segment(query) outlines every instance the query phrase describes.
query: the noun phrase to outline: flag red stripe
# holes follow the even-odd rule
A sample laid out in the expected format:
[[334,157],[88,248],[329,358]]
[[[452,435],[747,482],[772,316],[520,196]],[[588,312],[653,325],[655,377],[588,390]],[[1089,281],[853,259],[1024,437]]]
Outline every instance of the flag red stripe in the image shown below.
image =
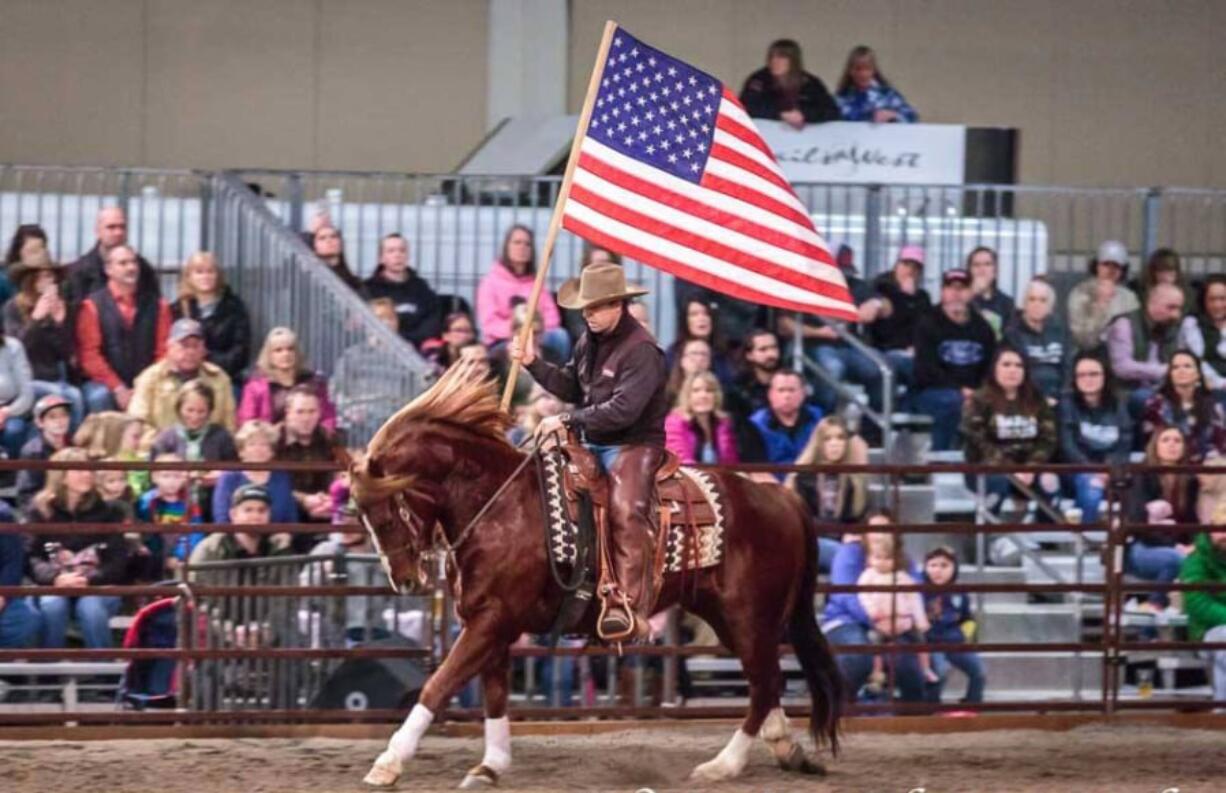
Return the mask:
[[773,306],[791,311],[820,314],[856,322],[857,316],[855,311],[797,303],[749,288],[737,282],[724,279],[696,269],[651,250],[642,248],[615,236],[607,234],[568,215],[563,217],[563,227],[595,245],[607,249],[670,273],[686,280],[747,301]]
[[720,160],[763,179],[792,194],[792,187],[788,181],[759,163],[722,144],[713,141],[710,152],[710,157]]
[[569,199],[586,206],[597,212],[648,234],[666,239],[728,263],[790,285],[836,300],[847,301],[850,297],[846,287],[816,278],[680,228],[617,204],[577,184],[572,184]]
[[722,92],[722,97],[744,111],[745,109],[738,96],[727,87],[727,85],[723,85]]
[[782,249],[835,266],[833,259],[828,252],[816,246],[777,230],[757,224],[738,216],[651,183],[603,162],[591,154],[584,152],[580,154],[578,167],[625,189],[645,196],[653,200],[708,221],[737,231]]
[[708,171],[704,174],[700,183],[703,187],[727,194],[796,223],[812,228],[812,219],[797,210],[793,207],[752,189],[722,177],[713,174]]
[[715,127],[754,147],[766,155],[773,161],[775,160],[774,154],[765,143],[763,139],[753,131],[748,129],[725,114],[718,114]]

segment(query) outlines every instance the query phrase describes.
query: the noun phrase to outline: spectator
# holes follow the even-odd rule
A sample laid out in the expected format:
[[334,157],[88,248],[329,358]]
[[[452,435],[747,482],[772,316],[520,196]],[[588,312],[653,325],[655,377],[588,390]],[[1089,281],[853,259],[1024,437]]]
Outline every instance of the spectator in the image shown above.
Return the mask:
[[767,405],[767,394],[772,376],[779,369],[780,357],[780,345],[774,333],[764,329],[756,329],[749,334],[743,347],[743,358],[741,372],[736,376],[730,389],[728,403],[730,411],[736,416],[746,418]]
[[[940,590],[924,593],[924,606],[931,626],[925,638],[930,644],[968,644],[976,629],[971,609],[971,599],[967,593]],[[969,649],[965,650],[933,653],[931,662],[938,679],[938,683],[929,686],[928,699],[938,704],[941,700],[941,692],[947,682],[950,667],[958,669],[968,678],[966,692],[961,701],[967,703],[983,702],[986,683],[986,674],[980,654]],[[941,587],[951,587],[957,580],[959,565],[956,552],[948,546],[940,546],[930,551],[925,557],[924,570],[924,583]]]
[[[129,479],[130,475],[121,470],[99,470],[95,475],[95,490],[102,499],[119,507],[124,515],[124,521],[128,522],[134,519],[138,492],[147,492],[135,490]],[[131,462],[117,457],[107,457],[99,461],[107,463]],[[141,471],[142,481],[151,482],[149,471]]]
[[1036,387],[1051,404],[1056,405],[1065,386],[1067,362],[1066,357],[1069,347],[1066,331],[1055,317],[1056,296],[1055,291],[1046,279],[1041,276],[1032,279],[1026,289],[1022,308],[1004,326],[1004,342],[1019,351],[1025,359],[1028,370]]
[[[806,445],[822,415],[821,409],[805,403],[805,384],[800,374],[790,370],[779,370],[772,375],[767,396],[768,404],[753,414],[750,420],[757,428],[763,441],[765,461],[778,464],[792,464]],[[776,478],[782,482],[785,478],[783,474],[776,474]]]
[[[210,534],[192,549],[188,564],[193,567],[211,562],[283,556],[291,553],[290,535],[286,533],[271,534],[238,531],[233,533],[218,532]],[[269,524],[271,497],[266,488],[255,484],[245,484],[234,491],[228,512],[230,524],[248,526],[261,526]],[[192,572],[191,579],[196,581],[200,572]]]
[[[36,641],[42,629],[40,613],[32,606],[28,598],[0,596],[0,649],[23,649],[32,646]],[[26,566],[26,553],[22,536],[15,533],[0,533],[0,587],[21,586]],[[7,524],[15,523],[15,517],[6,503],[0,501],[0,522]]]
[[[820,627],[830,643],[834,645],[867,645],[873,624],[856,594],[840,592],[828,595]],[[866,544],[881,533],[868,533],[862,538],[854,534],[839,548],[831,565],[830,584],[838,586],[855,585],[866,566]],[[924,695],[924,676],[917,657],[913,652],[887,656],[886,663],[892,665],[896,682],[901,692],[901,699],[910,702],[922,702]],[[872,656],[841,653],[835,657],[847,683],[847,690],[853,698],[864,685],[873,670]],[[887,510],[879,510],[867,517],[867,524],[880,526],[893,524],[893,516]],[[918,577],[918,571],[909,571],[913,577]]]
[[454,312],[447,315],[444,319],[440,343],[433,345],[428,354],[429,359],[439,373],[449,368],[459,357],[461,348],[473,342],[475,338],[475,332],[471,317],[467,313],[459,312]]
[[[1060,403],[1060,457],[1063,462],[1079,464],[1127,464],[1132,446],[1133,424],[1124,402],[1120,399],[1108,363],[1096,353],[1081,351],[1073,363],[1073,387]],[[1079,472],[1070,476],[1076,506],[1081,513],[1083,523],[1097,522],[1107,483],[1107,476],[1101,473]]]
[[296,333],[286,327],[275,327],[269,331],[255,364],[255,370],[244,387],[236,418],[240,425],[252,419],[259,419],[275,424],[284,419],[287,394],[294,388],[304,385],[315,391],[320,401],[323,426],[332,431],[336,426],[336,410],[328,395],[328,381],[307,364],[298,345]]
[[[477,312],[484,343],[491,347],[506,342],[511,336],[512,313],[516,303],[529,301],[536,274],[536,254],[533,232],[525,226],[515,225],[508,230],[498,259],[493,262],[490,272],[480,281],[477,294]],[[552,296],[546,291],[542,291],[536,308],[544,322],[545,332],[540,340],[541,346],[550,351],[555,360],[568,360],[570,353],[570,339],[565,330],[561,328],[558,308]]]
[[46,231],[36,224],[20,224],[16,230],[10,242],[4,261],[4,268],[0,273],[0,303],[5,303],[12,297],[19,286],[19,279],[12,272],[11,267],[26,258],[41,258],[45,255],[49,259],[49,244]]
[[899,383],[908,386],[912,385],[914,372],[916,331],[920,318],[929,312],[932,306],[930,295],[919,285],[924,265],[925,253],[922,247],[914,245],[902,246],[892,272],[881,275],[873,285],[881,300],[876,318],[870,325],[870,338],[874,346],[883,351],[895,372]]
[[999,270],[997,253],[994,249],[984,246],[978,246],[969,253],[966,260],[966,269],[970,273],[972,294],[971,305],[987,320],[999,339],[1005,327],[1013,317],[1015,309],[1014,298],[1000,290],[998,283]]
[[409,265],[409,243],[400,233],[392,233],[381,239],[379,263],[374,274],[364,282],[364,292],[368,300],[387,299],[391,301],[397,316],[400,335],[419,349],[424,342],[439,335],[441,328],[441,305],[436,293]]
[[874,51],[869,47],[861,45],[852,49],[847,59],[844,71],[836,87],[836,98],[844,120],[877,123],[916,123],[919,119],[918,114],[897,89],[892,86],[879,69]]
[[1188,443],[1188,460],[1193,463],[1199,463],[1212,456],[1226,455],[1226,411],[1205,386],[1199,358],[1192,352],[1181,350],[1172,355],[1162,386],[1145,404],[1142,431],[1146,438],[1160,427],[1174,426],[1180,429]]
[[76,325],[77,348],[82,369],[88,380],[83,391],[89,412],[114,409],[126,410],[132,398],[134,381],[143,370],[164,356],[171,322],[168,304],[153,292],[138,290],[139,267],[135,252],[124,244],[108,249],[106,265],[107,284],[83,296]]
[[817,77],[804,70],[801,48],[793,39],[778,39],[768,49],[765,66],[748,76],[740,95],[740,100],[750,117],[782,121],[799,130],[807,124],[842,120],[842,114],[823,82]]
[[[88,457],[93,460],[116,460],[126,462],[144,461],[148,459],[148,446],[145,441],[147,437],[152,439],[153,431],[140,419],[113,410],[89,414],[73,437],[73,445],[86,450]],[[128,481],[134,493],[144,493],[151,485],[148,472],[134,470],[121,477]]]
[[206,252],[198,252],[188,257],[183,266],[180,278],[178,299],[171,306],[172,317],[176,320],[185,318],[197,321],[202,325],[208,361],[225,371],[233,384],[241,383],[250,359],[252,340],[252,331],[249,313],[245,303],[227,284],[213,254]]
[[1121,242],[1107,241],[1099,246],[1096,257],[1090,261],[1090,277],[1077,284],[1068,296],[1068,328],[1074,342],[1079,350],[1092,350],[1102,345],[1102,335],[1111,319],[1139,309],[1140,304],[1135,294],[1123,284],[1129,264],[1128,252]]
[[[62,397],[51,394],[42,397],[36,403],[32,414],[37,431],[23,446],[19,455],[22,460],[45,460],[70,445],[69,434],[71,415],[71,404]],[[17,506],[23,511],[27,510],[34,495],[44,488],[46,476],[43,470],[23,468],[16,474]]]
[[[1126,500],[1126,517],[1130,523],[1151,525],[1196,523],[1197,478],[1189,473],[1143,472],[1128,490]],[[1145,580],[1166,583],[1174,581],[1185,558],[1191,551],[1191,538],[1187,533],[1158,529],[1136,531],[1129,536],[1124,571]],[[1151,466],[1174,466],[1188,464],[1188,444],[1178,427],[1164,427],[1153,434],[1147,446],[1144,464]],[[1156,613],[1163,610],[1168,601],[1166,592],[1153,592],[1139,608]]]
[[[580,273],[589,266],[596,264],[622,264],[622,260],[619,254],[586,241],[582,245],[579,269]],[[561,309],[562,323],[573,342],[578,340],[587,328],[586,322],[583,318],[581,311],[569,309]]]
[[706,342],[708,352],[706,369],[713,371],[723,385],[731,383],[733,378],[731,367],[726,356],[727,346],[719,330],[717,319],[712,306],[697,299],[691,299],[684,306],[685,312],[679,323],[677,339],[666,352],[666,363],[671,369],[675,367],[688,342],[692,340],[701,340]]
[[714,317],[715,330],[720,339],[727,340],[726,353],[734,354],[754,329],[766,324],[766,308],[758,303],[735,298],[677,278],[674,282],[674,302],[678,318],[688,317],[687,307],[696,300],[707,306]]
[[[225,520],[229,513],[230,505],[235,492],[245,485],[257,485],[264,488],[269,498],[271,523],[294,523],[298,521],[298,509],[293,494],[293,483],[287,471],[251,470],[228,470],[221,473],[213,493],[212,514],[215,521]],[[256,419],[244,424],[238,431],[234,439],[239,459],[245,463],[262,464],[273,462],[278,433],[277,428],[267,422]]]
[[[285,419],[279,427],[274,457],[281,462],[332,462],[335,440],[320,422],[321,410],[318,395],[308,387],[298,387],[291,391],[286,401]],[[328,491],[334,477],[331,471],[299,471],[291,474],[294,498],[299,507],[302,520],[311,522],[330,520],[332,506]]]
[[1171,248],[1158,248],[1151,253],[1139,277],[1129,282],[1129,286],[1137,296],[1140,304],[1145,305],[1150,289],[1159,284],[1168,284],[1178,287],[1184,296],[1183,307],[1185,311],[1191,310],[1192,306],[1191,291],[1183,276],[1179,254]]
[[683,464],[736,464],[739,460],[732,420],[722,409],[722,391],[718,379],[710,371],[699,371],[688,376],[679,390],[673,409],[665,419],[666,447],[677,454]]
[[[155,577],[161,578],[163,573],[172,574],[189,558],[192,550],[206,536],[202,530],[191,530],[186,527],[199,525],[205,522],[200,503],[193,491],[188,472],[176,470],[158,470],[151,474],[154,487],[137,500],[136,515],[140,521],[161,526],[180,527],[145,535],[145,544],[154,563]],[[155,455],[152,461],[160,463],[181,462],[185,459],[178,454],[163,452]]]
[[[173,454],[189,462],[232,461],[238,459],[232,435],[224,426],[210,421],[210,417],[214,412],[215,392],[203,381],[193,380],[181,385],[175,399],[176,423],[160,432],[154,440],[151,455]],[[217,471],[197,472],[190,474],[192,500],[200,506],[202,517],[205,522],[212,521],[212,495],[221,474]]]
[[540,421],[550,416],[560,415],[571,407],[538,384],[534,384],[526,405],[517,412],[517,424],[508,432],[508,440],[517,447],[533,436],[536,428]]
[[627,311],[633,319],[637,321],[650,336],[655,337],[650,316],[646,304],[636,299],[630,299],[626,305]]
[[[858,597],[873,626],[868,635],[869,642],[875,644],[891,643],[901,640],[919,644],[931,627],[926,614],[921,594],[917,592],[897,592],[858,592]],[[905,571],[909,564],[895,535],[881,533],[866,535],[867,553],[866,565],[856,582],[859,587],[892,586],[915,586],[917,580]],[[886,684],[884,657],[879,654],[873,656],[872,671],[868,678],[867,691],[875,695],[881,694]],[[939,680],[932,668],[929,653],[919,651],[916,656],[926,684],[936,684]]]
[[161,292],[156,273],[150,263],[128,246],[126,213],[120,207],[103,207],[97,214],[95,230],[97,242],[89,251],[69,266],[66,285],[66,296],[72,303],[80,303],[96,292],[107,287],[112,277],[108,271],[111,256],[117,248],[128,248],[135,270],[132,280],[135,292],[158,302]]
[[1193,352],[1203,360],[1202,370],[1206,386],[1217,392],[1219,401],[1226,401],[1226,274],[1217,273],[1209,276],[1205,281],[1199,313],[1184,318],[1180,333],[1180,346]]
[[59,291],[65,268],[53,263],[44,251],[38,251],[9,266],[8,274],[17,290],[15,297],[6,303],[3,310],[3,333],[19,340],[25,346],[30,363],[35,399],[53,393],[68,400],[73,412],[73,427],[79,426],[84,414],[84,400],[81,390],[76,384],[79,380],[73,324],[73,314]]
[[174,425],[178,419],[178,401],[181,388],[186,382],[199,381],[212,391],[210,422],[231,430],[235,427],[235,411],[232,381],[222,368],[206,361],[205,331],[201,323],[193,319],[183,318],[175,321],[170,330],[165,358],[149,366],[136,378],[127,412],[144,420],[158,431]]
[[[1226,584],[1226,527],[1226,501],[1221,501],[1214,512],[1211,530],[1196,535],[1194,549],[1185,559],[1180,569],[1179,580],[1189,584]],[[1188,619],[1188,637],[1191,641],[1209,643],[1226,643],[1226,589],[1212,590],[1191,590],[1184,593],[1184,609]],[[1226,701],[1226,649],[1203,651],[1211,659],[1213,667],[1213,699],[1218,702]]]
[[474,341],[463,346],[460,351],[459,361],[469,362],[476,366],[476,371],[480,371],[485,378],[493,375],[493,366],[489,349],[479,342]]
[[360,293],[362,289],[362,281],[350,270],[345,256],[342,236],[338,229],[330,225],[322,225],[315,232],[312,239],[312,247],[315,254],[327,267],[332,273],[351,289]]
[[[528,402],[533,387],[537,382],[526,369],[522,369],[517,376],[512,392],[512,405],[517,409],[521,408]],[[493,350],[487,350],[485,354],[504,386],[508,378],[512,364],[507,345],[500,345]],[[543,321],[540,315],[536,314],[533,319],[533,329],[527,339],[528,345],[533,349],[534,354],[558,366],[561,362],[553,358],[553,353],[542,346],[541,340],[544,334]],[[513,310],[513,317],[511,329],[512,337],[517,337],[527,320],[528,315],[526,303],[518,303]]]
[[[395,370],[389,366],[390,352],[382,340],[372,332],[364,342],[357,343],[345,349],[335,362],[330,390],[335,400],[339,420],[342,426],[350,428],[360,426],[374,419],[380,423],[402,406],[405,394],[411,391],[408,382],[401,382],[399,389],[392,384],[393,378],[400,380]],[[398,333],[399,316],[391,299],[380,298],[370,302],[371,313],[394,333]]]
[[3,428],[0,443],[8,458],[16,458],[25,442],[28,432],[28,420],[35,400],[30,365],[23,343],[17,339],[0,333],[0,424]]
[[988,373],[995,346],[995,336],[987,322],[969,307],[971,277],[965,270],[953,269],[943,273],[940,305],[926,314],[917,325],[912,342],[916,351],[913,381],[917,392],[913,400],[915,411],[933,417],[932,444],[934,450],[942,451],[953,448],[964,403],[980,385]]
[[1177,348],[1179,323],[1181,315],[1183,296],[1177,287],[1167,284],[1159,284],[1150,289],[1145,306],[1112,319],[1108,325],[1104,336],[1113,371],[1129,390],[1129,408],[1134,417],[1139,417],[1146,402],[1165,378],[1171,357]]
[[712,371],[712,352],[710,344],[702,339],[696,338],[687,340],[682,343],[679,355],[675,356],[670,368],[666,388],[666,392],[671,403],[675,403],[685,381],[695,374]]
[[[971,395],[962,415],[961,430],[965,440],[965,458],[968,463],[996,465],[1024,464],[1035,465],[1050,462],[1057,448],[1058,439],[1055,412],[1031,381],[1026,361],[1017,350],[1006,346],[996,350],[985,384]],[[1015,491],[1011,479],[1034,488],[1043,495],[1051,497],[1057,494],[1058,482],[1055,474],[1036,475],[1029,472],[1017,472],[1010,474],[985,474],[985,492],[993,512],[998,512],[1002,501]],[[968,476],[968,486],[975,490],[975,476]]]
[[[860,523],[867,510],[867,475],[860,473],[827,473],[789,474],[785,480],[785,486],[792,487],[802,496],[820,526]],[[798,465],[818,465],[835,466],[868,464],[868,445],[861,437],[851,432],[843,418],[835,414],[822,419],[808,442],[794,462]],[[830,531],[819,534],[819,569],[826,574],[843,538],[842,531]]]
[[[86,648],[107,648],[111,646],[109,619],[117,613],[121,598],[86,594],[92,586],[124,584],[128,582],[129,554],[119,525],[125,517],[121,508],[103,500],[95,492],[94,472],[86,467],[65,471],[48,471],[45,488],[34,497],[30,518],[33,523],[115,523],[117,532],[110,534],[36,535],[29,558],[30,577],[37,585],[80,588],[82,594],[71,598],[57,595],[44,595],[38,599],[43,618],[42,648],[64,648],[70,610],[75,613]],[[89,463],[84,450],[70,448],[59,451],[51,457],[52,461]]]

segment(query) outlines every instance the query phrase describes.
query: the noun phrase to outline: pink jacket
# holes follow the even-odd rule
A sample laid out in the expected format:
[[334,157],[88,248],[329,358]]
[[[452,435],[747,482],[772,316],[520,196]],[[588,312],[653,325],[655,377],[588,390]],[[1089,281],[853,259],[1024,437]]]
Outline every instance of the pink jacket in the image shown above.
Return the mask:
[[[698,464],[699,440],[697,433],[687,418],[675,409],[665,418],[666,447],[678,455],[683,464]],[[725,416],[717,419],[715,427],[715,444],[719,464],[728,464],[740,462],[736,444],[735,435],[731,419]]]
[[[509,339],[511,335],[512,313],[512,299],[519,296],[526,302],[530,297],[535,277],[531,275],[517,276],[500,262],[495,260],[489,272],[480,282],[476,298],[476,311],[484,342],[488,345]],[[560,313],[549,290],[542,290],[538,304],[538,312],[543,319],[545,329],[550,330],[560,326]]]
[[[273,415],[273,403],[270,384],[267,377],[258,373],[252,375],[244,386],[236,416],[237,422],[240,426],[248,420],[257,419],[275,423]],[[314,386],[321,402],[321,424],[330,431],[336,431],[336,410],[328,395],[328,388],[326,379],[316,373],[308,382]]]

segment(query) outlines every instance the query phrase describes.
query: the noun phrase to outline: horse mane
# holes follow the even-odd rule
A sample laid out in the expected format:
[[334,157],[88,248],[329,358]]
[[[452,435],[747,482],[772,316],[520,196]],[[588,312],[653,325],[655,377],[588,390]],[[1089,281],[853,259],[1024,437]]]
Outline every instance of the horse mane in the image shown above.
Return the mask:
[[473,362],[461,360],[446,370],[434,384],[387,420],[370,441],[364,460],[353,468],[351,475],[355,499],[362,504],[413,486],[413,475],[381,475],[370,472],[371,463],[382,458],[393,449],[400,448],[411,433],[429,423],[440,424],[494,441],[511,449],[506,433],[512,423],[510,416],[502,410],[496,381],[490,378]]

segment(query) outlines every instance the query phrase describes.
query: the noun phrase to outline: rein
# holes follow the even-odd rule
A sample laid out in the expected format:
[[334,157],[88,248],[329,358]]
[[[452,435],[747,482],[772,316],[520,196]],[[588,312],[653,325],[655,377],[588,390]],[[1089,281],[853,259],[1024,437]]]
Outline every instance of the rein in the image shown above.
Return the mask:
[[454,558],[455,551],[459,548],[470,535],[477,524],[493,506],[514,480],[539,454],[539,448],[534,447],[524,458],[515,469],[469,522],[457,537],[454,543],[448,541],[444,533],[440,531],[437,534],[448,556]]

